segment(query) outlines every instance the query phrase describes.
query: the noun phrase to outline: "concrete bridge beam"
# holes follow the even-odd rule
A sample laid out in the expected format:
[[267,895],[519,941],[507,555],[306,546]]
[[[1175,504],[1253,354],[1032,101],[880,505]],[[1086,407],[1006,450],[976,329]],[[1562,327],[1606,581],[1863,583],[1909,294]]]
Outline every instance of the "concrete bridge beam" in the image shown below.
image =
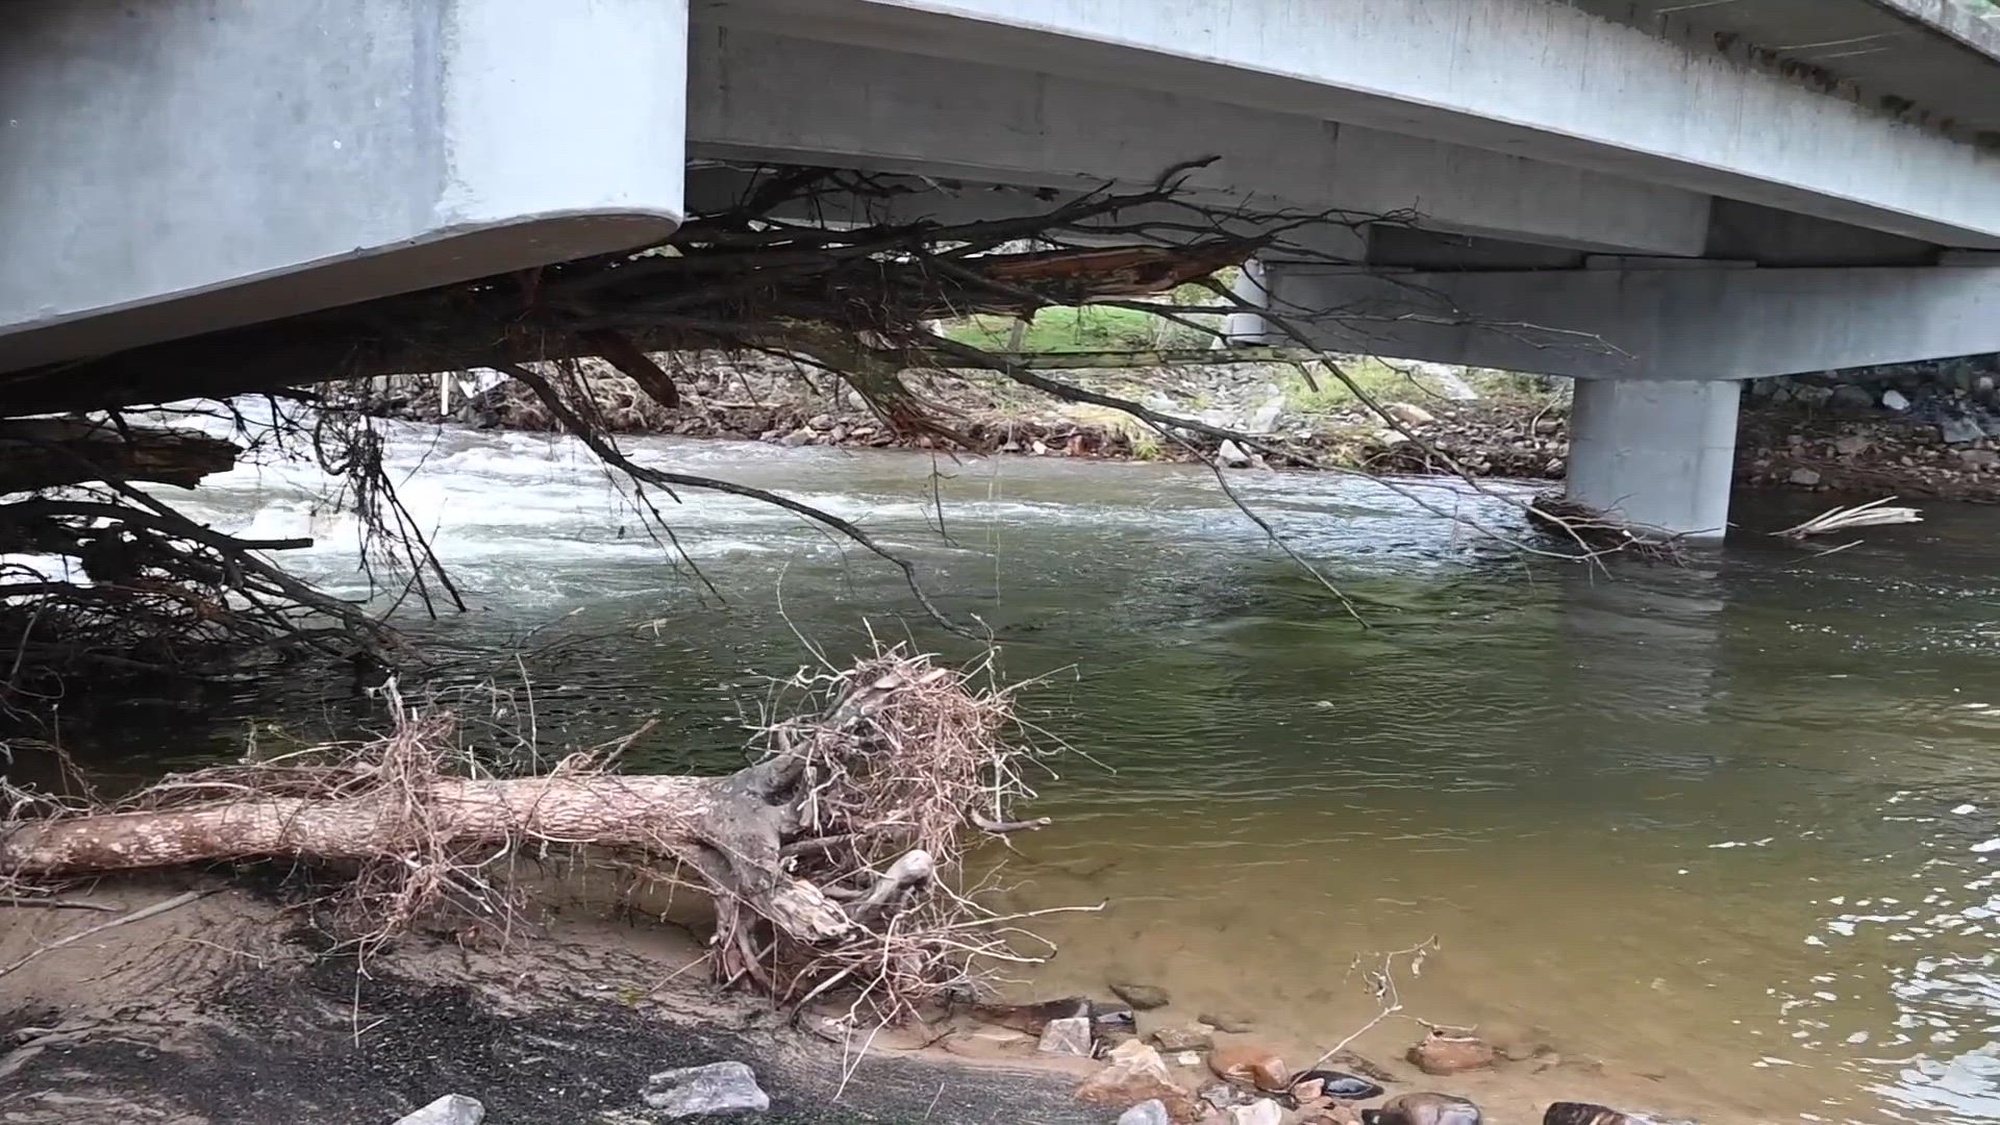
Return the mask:
[[1208,155],[1221,158],[1187,177],[1187,187],[1206,201],[1233,206],[1297,209],[1307,214],[1337,208],[1369,215],[1408,213],[1429,228],[1608,251],[1699,256],[1709,235],[1709,196],[1517,156],[1172,93],[1008,67],[698,23],[691,42],[690,149],[700,157],[817,164],[994,183],[1074,189],[1151,183],[1169,166]]
[[1804,213],[1947,246],[2000,249],[2000,156],[1746,60],[1741,37],[1694,33],[1688,20],[1713,4],[1680,4],[1686,11],[1644,27],[1606,17],[1640,5],[1554,0],[1348,0],[1336,7],[1314,0],[1237,0],[1222,6],[1197,0],[715,0],[706,18],[738,26],[780,29],[788,34],[1034,70],[1165,92],[1194,89],[1221,102],[1502,152]]
[[643,243],[669,235],[683,216],[686,0],[12,0],[0,5],[0,353],[0,369],[105,351]]
[[1324,346],[1412,358],[1590,379],[1729,380],[2000,351],[2000,265],[1976,256],[1965,266],[1773,269],[1732,267],[1727,263],[1603,259],[1606,268],[1465,272],[1375,272],[1271,263],[1272,315],[1285,318]]

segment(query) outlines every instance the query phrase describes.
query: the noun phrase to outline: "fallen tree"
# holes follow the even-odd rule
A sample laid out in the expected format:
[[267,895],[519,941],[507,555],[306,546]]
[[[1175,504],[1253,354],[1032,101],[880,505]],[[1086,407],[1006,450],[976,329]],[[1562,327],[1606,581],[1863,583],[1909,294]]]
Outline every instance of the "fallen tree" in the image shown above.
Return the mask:
[[113,805],[15,791],[12,816],[0,826],[0,875],[22,889],[119,872],[229,861],[290,860],[344,871],[348,921],[364,948],[389,939],[420,918],[457,907],[486,916],[516,908],[505,873],[520,860],[613,864],[644,879],[688,882],[713,896],[717,921],[710,954],[716,976],[798,1004],[845,986],[859,1014],[897,1020],[944,993],[975,986],[984,961],[1031,959],[1007,944],[1024,936],[978,906],[960,887],[960,860],[971,839],[1039,825],[1012,819],[1012,803],[1031,794],[1016,768],[1035,752],[1010,740],[1010,692],[973,686],[988,669],[956,670],[892,650],[796,686],[809,694],[812,710],[759,731],[759,760],[726,777],[650,776],[613,773],[616,748],[570,755],[545,776],[496,778],[467,747],[451,712],[406,708],[390,689],[397,726],[381,739],[172,776]]

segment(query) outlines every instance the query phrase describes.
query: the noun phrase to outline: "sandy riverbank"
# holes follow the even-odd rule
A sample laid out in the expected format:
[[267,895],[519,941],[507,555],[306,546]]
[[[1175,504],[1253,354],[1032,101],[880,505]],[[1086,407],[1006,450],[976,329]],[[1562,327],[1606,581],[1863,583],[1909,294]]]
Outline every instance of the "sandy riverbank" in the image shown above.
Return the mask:
[[[864,1054],[808,1033],[816,1016],[794,1025],[763,1001],[717,994],[694,963],[701,954],[688,929],[576,899],[544,904],[533,922],[503,939],[446,932],[412,935],[370,958],[365,973],[308,927],[304,905],[234,881],[135,880],[106,883],[76,896],[123,913],[200,889],[201,899],[39,954],[50,942],[120,915],[107,912],[10,908],[0,938],[0,963],[18,966],[0,980],[0,1119],[28,1124],[108,1122],[389,1122],[450,1092],[479,1099],[493,1124],[637,1123],[665,1119],[642,1099],[651,1073],[726,1060],[748,1063],[772,1101],[769,1111],[737,1119],[796,1125],[926,1121],[946,1125],[1110,1123],[1119,1111],[1078,1103],[1072,1091],[1102,1064],[1038,1054],[1034,1038],[964,1015],[876,1035]],[[1397,1053],[1423,1029],[1391,1020],[1353,1045],[1381,1065],[1389,1095],[1432,1089],[1474,1098],[1498,1125],[1529,1125],[1550,1100],[1585,1100],[1735,1121],[1731,1107],[1683,1105],[1651,1075],[1617,1071],[1592,1058],[1535,1053],[1526,1029],[1500,1044],[1521,1061],[1455,1077],[1425,1077]],[[1263,1045],[1302,1067],[1323,1045],[1274,1041]],[[1204,1065],[1175,1065],[1174,1079],[1190,1091],[1215,1081]],[[1254,1028],[1216,1037],[1218,1047],[1261,1043]],[[1140,1012],[1142,1036],[1165,1025]],[[1353,1029],[1327,1028],[1330,1041]]]

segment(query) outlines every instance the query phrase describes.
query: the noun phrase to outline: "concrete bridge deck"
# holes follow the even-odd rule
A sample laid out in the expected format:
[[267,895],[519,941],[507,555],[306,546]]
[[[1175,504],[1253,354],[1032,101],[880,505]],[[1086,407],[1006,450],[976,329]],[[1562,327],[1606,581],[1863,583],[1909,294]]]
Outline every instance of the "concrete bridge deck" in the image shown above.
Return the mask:
[[[727,190],[730,161],[808,162],[957,181],[911,205],[967,213],[1028,205],[1021,189],[1143,182],[1187,157],[1218,156],[1191,184],[1214,200],[1421,216],[1415,225],[1381,224],[1334,248],[1356,268],[1265,262],[1269,299],[1310,323],[1313,310],[1374,305],[1389,314],[1366,342],[1387,354],[1550,371],[1583,379],[1572,487],[1584,498],[1678,530],[1718,531],[1727,508],[1711,463],[1735,412],[1734,378],[2000,349],[2000,17],[1979,0],[655,0],[16,0],[0,8],[0,346],[0,372],[641,243],[667,235],[703,192]],[[1548,334],[1472,330],[1466,316],[1532,326]],[[1353,348],[1351,323],[1324,327]]]

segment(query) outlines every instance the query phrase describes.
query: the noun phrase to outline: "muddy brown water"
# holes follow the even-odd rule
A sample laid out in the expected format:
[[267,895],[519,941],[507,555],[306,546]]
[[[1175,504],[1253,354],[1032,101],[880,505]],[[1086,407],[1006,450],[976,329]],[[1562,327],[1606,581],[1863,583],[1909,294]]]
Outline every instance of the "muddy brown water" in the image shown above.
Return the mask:
[[[1863,546],[1817,559],[1749,536],[1680,570],[1619,565],[1608,574],[1534,562],[1424,512],[1427,504],[1518,534],[1508,506],[1443,485],[1419,485],[1422,504],[1362,481],[1251,473],[1231,480],[1355,605],[1365,629],[1236,513],[1205,472],[1184,468],[636,441],[640,459],[777,488],[857,520],[910,554],[946,610],[999,632],[1007,677],[1048,677],[1028,698],[1038,721],[1082,751],[1039,785],[1053,828],[1020,839],[999,870],[1006,906],[1106,903],[1105,910],[1036,920],[1061,954],[1017,973],[1016,995],[1102,990],[1107,978],[1139,979],[1170,991],[1169,1020],[1227,1008],[1296,1052],[1340,1038],[1374,1012],[1349,969],[1356,955],[1440,939],[1421,976],[1399,981],[1408,1014],[1543,1047],[1652,1108],[1744,1120],[1965,1122],[2000,1119],[2000,892],[2000,511],[1932,504],[1925,525],[1871,532]],[[575,449],[534,436],[408,430],[394,444],[408,501],[471,596],[474,612],[413,626],[442,658],[439,684],[501,683],[514,721],[530,716],[544,746],[601,738],[659,718],[633,762],[648,769],[723,769],[740,760],[741,724],[777,677],[814,662],[801,636],[838,658],[877,634],[965,655],[971,648],[922,621],[892,569],[789,516],[742,501],[692,493],[663,504],[701,576],[668,562],[616,489]],[[172,765],[238,752],[245,738],[313,737],[365,723],[373,705],[344,680],[289,676],[183,696],[76,707],[69,730],[110,770],[158,769],[160,730],[173,730]],[[194,505],[219,526],[259,536],[319,535],[295,566],[336,589],[362,590],[352,525],[315,515],[312,480],[267,468],[235,472]],[[1737,517],[1752,529],[1782,526],[1813,511],[1744,499]],[[1389,1054],[1422,1029],[1392,1020],[1362,1044]],[[1563,1070],[1537,1079],[1560,1098]]]

